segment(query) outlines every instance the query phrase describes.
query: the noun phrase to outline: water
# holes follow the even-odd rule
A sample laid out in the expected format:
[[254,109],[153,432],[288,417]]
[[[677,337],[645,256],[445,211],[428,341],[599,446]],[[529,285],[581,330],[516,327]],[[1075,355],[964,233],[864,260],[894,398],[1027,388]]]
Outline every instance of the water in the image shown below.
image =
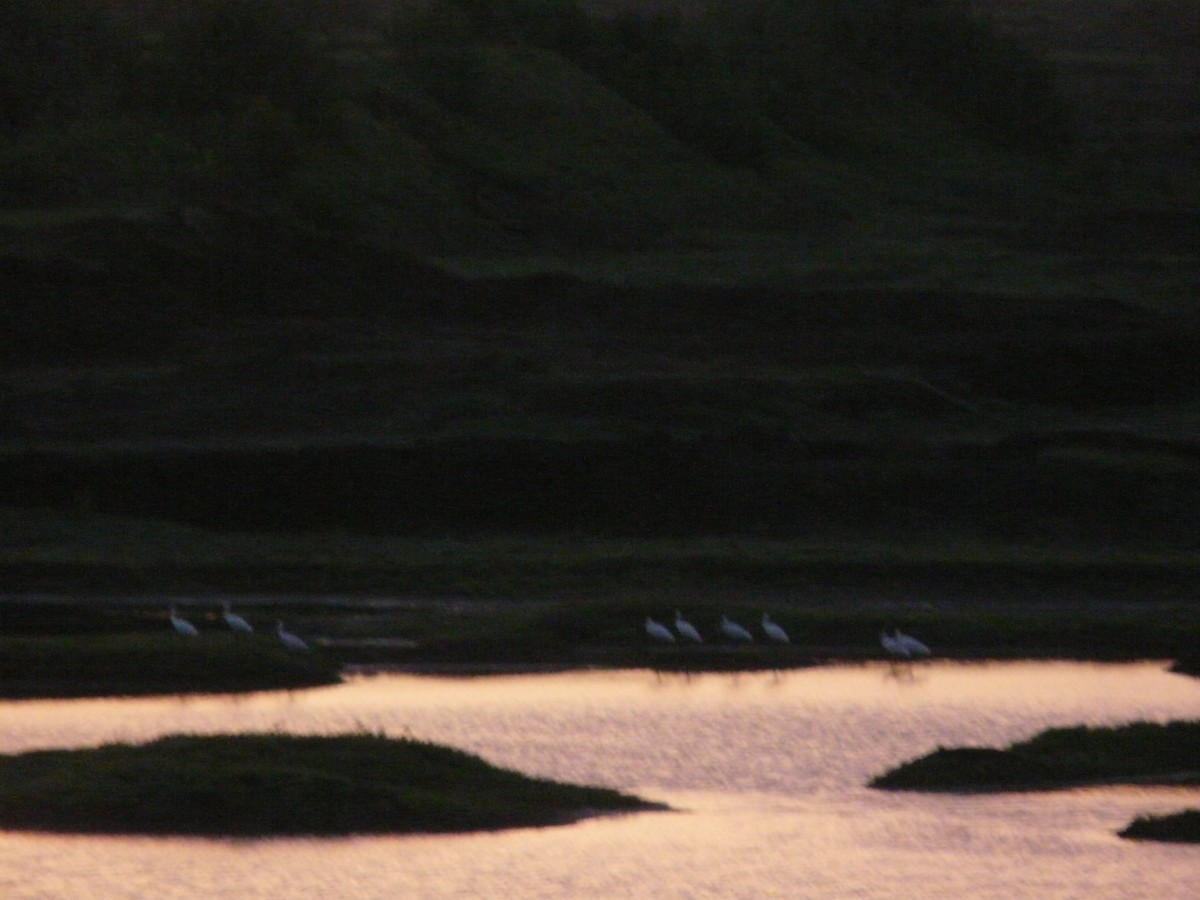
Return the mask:
[[364,729],[449,743],[527,773],[615,787],[669,803],[675,811],[598,818],[563,827],[468,835],[286,840],[213,840],[0,834],[0,897],[9,898],[366,898],[850,898],[1178,898],[1200,896],[1200,848],[1121,841],[1114,833],[1137,815],[1200,806],[1200,790],[1185,788],[1099,788],[1061,792],[973,797],[883,793],[863,787],[869,776],[941,745],[1005,745],[1053,725],[1162,721],[1200,716],[1200,681],[1170,674],[1157,664],[996,663],[972,665],[932,663],[907,673],[876,665],[821,668],[782,673],[664,676],[638,671],[466,678],[367,675],[328,689],[248,696],[0,703],[0,751],[144,740],[164,733],[278,729],[309,734]]

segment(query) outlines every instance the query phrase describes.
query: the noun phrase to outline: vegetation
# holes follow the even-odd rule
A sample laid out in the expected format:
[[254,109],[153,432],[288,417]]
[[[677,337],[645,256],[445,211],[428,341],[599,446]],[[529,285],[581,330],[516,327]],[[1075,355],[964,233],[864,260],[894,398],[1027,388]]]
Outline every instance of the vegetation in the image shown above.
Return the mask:
[[1200,676],[1200,656],[1190,649],[1177,660],[1173,667],[1173,671],[1189,675]]
[[164,615],[161,634],[117,633],[99,635],[85,632],[60,635],[34,635],[0,638],[0,696],[14,698],[234,692],[289,689],[336,683],[340,678],[340,662],[330,654],[288,652],[272,635],[263,637],[206,633],[202,640],[168,633]]
[[[1200,722],[1179,721],[1164,724],[1138,723],[1109,728],[1076,727],[1051,729],[1004,749],[974,747],[942,748],[873,778],[869,785],[879,789],[959,792],[1052,790],[1100,784],[1148,784],[1193,785],[1200,783]],[[1192,843],[1200,841],[1200,811],[1190,810],[1171,815],[1139,817],[1119,833],[1125,838]]]
[[1091,784],[1196,784],[1200,779],[1200,722],[1174,722],[1166,724],[1138,723],[1112,728],[1081,727],[1052,729],[1003,750],[984,748],[942,748],[872,779],[871,786],[884,789],[937,791],[1044,790]]
[[[200,3],[12,2],[0,6],[6,51],[3,81],[6,175],[0,190],[12,206],[115,202],[206,202],[244,190],[316,222],[323,214],[366,229],[370,215],[385,214],[387,223],[426,246],[505,240],[505,208],[532,201],[543,221],[527,223],[548,239],[558,224],[578,239],[590,218],[619,215],[602,196],[579,193],[590,179],[621,173],[628,202],[641,181],[662,199],[673,164],[705,182],[749,183],[708,164],[766,171],[813,148],[839,156],[881,158],[930,126],[951,136],[957,129],[999,145],[1055,151],[1071,139],[1070,121],[1044,63],[982,21],[939,3],[880,0],[850,12],[831,2],[722,4],[696,18],[662,8],[600,16],[571,3],[531,0],[332,4],[322,0],[280,3],[209,0]],[[654,171],[628,171],[625,156],[647,142],[661,155]],[[557,177],[570,192],[566,210],[537,200]],[[678,227],[688,213],[676,203],[655,226]],[[350,204],[382,189],[388,193],[357,215]],[[607,161],[593,141],[609,137],[620,141]],[[569,167],[561,160],[578,151],[584,157]],[[521,131],[536,119],[541,137]]]
[[575,786],[537,779],[494,767],[466,753],[418,741],[363,734],[322,737],[259,735],[166,737],[144,745],[113,744],[87,750],[36,751],[0,757],[0,823],[6,828],[50,831],[231,836],[334,835],[355,833],[468,831],[558,824],[592,813],[663,808],[604,788]]
[[1188,843],[1200,843],[1200,810],[1189,810],[1169,815],[1139,817],[1119,833],[1123,837],[1133,839]]
[[[1185,221],[1195,175],[1165,165],[1110,190],[1103,147],[1088,146],[1083,112],[1071,105],[1051,63],[967,4],[922,0],[716,2],[695,13],[676,3],[618,4],[539,0],[330,3],[326,0],[180,2],[9,0],[0,5],[4,68],[0,76],[0,204],[16,211],[150,219],[162,235],[182,216],[190,242],[225,237],[229,217],[246,216],[322,240],[338,235],[385,252],[467,261],[521,259],[527,268],[636,272],[634,253],[674,279],[712,276],[738,258],[725,281],[803,272],[814,275],[917,263],[888,274],[912,279],[928,260],[958,254],[1028,257],[1029,240],[1054,245],[1063,230],[1090,250],[1133,211],[1142,230]],[[956,226],[968,209],[988,227]],[[10,217],[21,240],[34,218]],[[1089,253],[1113,277],[1120,267]]]

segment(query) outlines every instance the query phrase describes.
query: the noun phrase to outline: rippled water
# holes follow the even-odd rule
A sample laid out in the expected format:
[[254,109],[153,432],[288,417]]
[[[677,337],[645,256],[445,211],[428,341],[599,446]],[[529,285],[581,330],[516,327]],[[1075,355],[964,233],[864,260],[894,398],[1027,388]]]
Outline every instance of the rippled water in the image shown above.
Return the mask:
[[934,663],[899,672],[885,666],[846,666],[764,674],[668,676],[639,671],[468,678],[362,676],[340,686],[288,694],[0,704],[0,751],[91,745],[113,740],[142,740],[164,733],[278,729],[297,732],[384,731],[452,744],[527,773],[611,786],[670,803],[676,811],[598,818],[563,827],[468,835],[236,841],[114,837],[72,837],[0,833],[0,898],[309,898],[485,897],[696,898],[829,897],[1178,898],[1200,896],[1200,848],[1121,841],[1114,833],[1138,814],[1200,806],[1200,790],[1173,788],[1102,788],[1052,793],[967,797],[882,793],[863,787],[870,775],[943,744],[1006,744],[1051,726],[1200,717],[1200,681],[1166,673],[1158,664],[1005,663],[969,665]]

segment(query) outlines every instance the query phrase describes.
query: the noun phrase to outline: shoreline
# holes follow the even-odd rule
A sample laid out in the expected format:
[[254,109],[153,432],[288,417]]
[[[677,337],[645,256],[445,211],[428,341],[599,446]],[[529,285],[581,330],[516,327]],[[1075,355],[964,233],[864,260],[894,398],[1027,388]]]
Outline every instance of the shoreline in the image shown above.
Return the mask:
[[[881,630],[899,627],[930,645],[935,660],[984,663],[1023,660],[1072,660],[1099,663],[1152,661],[1186,677],[1200,675],[1200,607],[1189,600],[1131,600],[1126,597],[1053,600],[920,600],[907,593],[861,596],[845,590],[813,601],[814,586],[800,591],[720,584],[704,595],[673,584],[657,590],[634,588],[601,597],[490,598],[277,593],[248,595],[198,592],[153,595],[0,597],[0,696],[10,699],[191,693],[209,694],[295,688],[337,681],[349,675],[389,671],[447,677],[482,677],[547,672],[631,669],[684,673],[799,670],[816,666],[889,661],[878,639]],[[704,632],[705,643],[657,643],[644,634],[645,618],[667,619],[677,607]],[[751,627],[758,638],[751,644],[723,641],[717,625],[724,614]],[[228,601],[258,629],[252,636],[232,633],[219,616],[223,601]],[[277,619],[308,642],[310,653],[287,653],[274,634]],[[764,611],[788,631],[790,644],[767,643],[757,629]],[[173,603],[199,631],[195,638],[177,636],[168,622],[166,607]]]
[[898,678],[936,664],[975,665],[1069,662],[1099,665],[1157,664],[1167,671],[1187,677],[1200,677],[1200,673],[1180,671],[1173,660],[1136,657],[1125,659],[1087,659],[1058,656],[1042,657],[938,657],[909,661],[864,656],[860,658],[834,658],[729,667],[639,664],[506,663],[502,662],[446,663],[349,664],[340,671],[337,680],[302,684],[254,685],[243,687],[228,685],[206,689],[157,690],[128,685],[106,685],[93,682],[74,686],[60,681],[61,690],[47,690],[45,683],[27,683],[30,689],[22,690],[20,685],[0,683],[0,703],[86,700],[142,699],[158,697],[204,697],[297,691],[334,687],[350,679],[394,675],[436,679],[440,678],[476,680],[576,673],[625,672],[637,671],[653,673],[661,677],[680,676],[781,674],[825,667],[876,666],[895,669]]

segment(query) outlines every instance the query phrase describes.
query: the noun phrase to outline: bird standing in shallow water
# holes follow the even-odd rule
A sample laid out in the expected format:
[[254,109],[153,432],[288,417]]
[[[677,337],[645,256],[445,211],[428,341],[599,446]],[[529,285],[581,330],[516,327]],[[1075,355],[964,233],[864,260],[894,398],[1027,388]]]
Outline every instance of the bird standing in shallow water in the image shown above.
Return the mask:
[[675,637],[664,625],[656,621],[652,617],[647,617],[645,621],[645,629],[647,634],[651,637],[657,640],[669,643],[675,643]]
[[790,638],[784,629],[776,623],[772,621],[767,613],[764,613],[762,619],[762,628],[769,639],[778,643],[790,643]]
[[752,642],[754,637],[742,626],[723,615],[720,626],[723,633],[728,637],[733,640],[741,642]]
[[277,633],[281,641],[289,650],[302,651],[307,651],[309,648],[306,642],[297,636],[288,632],[283,629],[282,621],[277,621]]
[[198,631],[194,625],[185,619],[178,616],[174,605],[171,605],[169,611],[170,622],[176,632],[182,635],[190,637],[197,637]]
[[222,617],[232,630],[247,633],[253,633],[253,627],[242,617],[232,612],[230,603],[227,600],[223,605],[223,610]]
[[904,634],[898,628],[894,630],[894,635],[888,635],[886,631],[880,632],[880,642],[884,649],[892,656],[909,660],[916,656],[929,656],[931,652],[929,647],[914,637]]
[[904,656],[903,651],[895,639],[884,630],[880,632],[880,642],[885,651],[892,656]]
[[925,644],[914,637],[903,633],[897,628],[895,631],[893,640],[898,644],[909,658],[919,656],[929,656],[931,652],[930,648]]
[[683,636],[694,642],[700,643],[704,640],[697,629],[689,622],[682,618],[680,611],[676,609],[675,618],[675,629]]

